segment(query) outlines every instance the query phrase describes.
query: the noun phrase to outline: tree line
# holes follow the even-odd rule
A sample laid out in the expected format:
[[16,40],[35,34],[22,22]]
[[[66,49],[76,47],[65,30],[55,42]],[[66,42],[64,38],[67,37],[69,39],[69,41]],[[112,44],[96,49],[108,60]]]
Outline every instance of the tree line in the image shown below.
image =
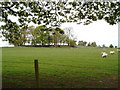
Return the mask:
[[78,41],[78,45],[81,46],[89,46],[96,47],[97,46],[96,42],[89,43],[91,42],[87,43],[86,41]]
[[[106,45],[104,44],[101,46],[99,45],[97,46],[97,43],[95,41],[93,42],[82,41],[78,41],[78,46],[84,46],[93,47],[104,47],[104,48],[108,46],[104,46]],[[111,43],[108,47],[111,48],[117,48],[117,46],[113,46]]]
[[[23,46],[27,45],[38,46],[49,46],[53,45],[51,46],[65,45],[72,46],[76,45],[76,42],[73,38],[72,40],[71,34],[71,30],[70,28],[66,28],[66,32],[60,28],[57,27],[57,28],[48,27],[44,25],[36,26],[38,27],[30,26],[26,28],[20,28],[19,25],[14,26],[16,27],[16,30],[15,30],[11,28],[11,32],[10,33],[8,32],[4,32],[3,35],[5,35],[9,37],[10,38],[5,39],[9,41],[9,43],[14,45],[15,46]],[[7,27],[6,25],[5,28]],[[17,33],[16,31],[17,29]]]

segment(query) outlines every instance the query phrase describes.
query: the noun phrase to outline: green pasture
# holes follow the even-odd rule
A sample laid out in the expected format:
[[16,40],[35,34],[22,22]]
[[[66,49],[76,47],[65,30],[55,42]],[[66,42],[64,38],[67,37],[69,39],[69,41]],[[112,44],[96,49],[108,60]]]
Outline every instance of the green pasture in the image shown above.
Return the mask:
[[[14,47],[8,48],[6,47],[2,48],[2,70],[3,88],[35,88],[35,82],[34,63],[34,59],[38,59],[39,61],[39,74],[40,88],[117,88],[117,84],[118,80],[117,75],[118,77],[118,54],[117,49],[106,48],[108,49],[104,50],[103,48],[89,47],[69,48],[58,48],[28,47]],[[101,52],[105,50],[108,54],[110,50],[114,50],[116,52],[113,56],[109,54],[107,58],[102,58],[101,56]]]

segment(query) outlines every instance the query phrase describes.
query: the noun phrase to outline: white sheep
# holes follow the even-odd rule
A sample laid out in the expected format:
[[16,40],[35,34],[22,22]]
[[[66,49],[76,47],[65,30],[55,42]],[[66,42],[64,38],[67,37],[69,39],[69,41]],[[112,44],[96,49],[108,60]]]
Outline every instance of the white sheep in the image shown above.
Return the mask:
[[114,54],[116,52],[114,51],[110,51],[110,54]]
[[101,53],[103,58],[105,58],[109,55],[105,52],[103,52]]

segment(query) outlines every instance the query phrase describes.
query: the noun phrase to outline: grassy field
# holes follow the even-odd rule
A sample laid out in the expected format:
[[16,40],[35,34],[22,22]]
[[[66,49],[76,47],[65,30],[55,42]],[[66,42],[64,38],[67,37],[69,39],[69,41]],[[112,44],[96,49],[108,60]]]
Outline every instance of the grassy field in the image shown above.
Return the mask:
[[[35,86],[34,62],[34,58],[39,60],[39,67],[40,79],[39,77],[40,84],[40,88],[117,88],[118,82],[118,55],[117,51],[114,55],[108,55],[108,57],[106,58],[102,58],[101,56],[101,52],[104,51],[102,48],[85,47],[73,48],[52,48],[32,47],[14,47],[12,48],[2,48],[2,62],[3,84],[3,88],[34,88]],[[105,51],[109,53],[110,50],[115,50],[116,52],[116,49],[111,49],[109,48]]]

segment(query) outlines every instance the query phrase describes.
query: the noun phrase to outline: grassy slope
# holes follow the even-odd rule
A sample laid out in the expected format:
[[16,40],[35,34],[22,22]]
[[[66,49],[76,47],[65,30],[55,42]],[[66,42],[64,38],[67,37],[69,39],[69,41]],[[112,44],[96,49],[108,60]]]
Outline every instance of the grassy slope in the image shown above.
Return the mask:
[[[34,71],[34,67],[33,62],[34,59],[38,59],[39,61],[40,82],[40,87],[113,87],[108,84],[104,85],[105,83],[101,76],[110,76],[117,75],[118,71],[118,57],[117,53],[114,55],[110,55],[106,58],[101,58],[101,57],[100,53],[104,50],[101,48],[82,47],[80,48],[42,48],[34,47],[30,48],[26,47],[17,47],[13,48],[3,48],[3,55],[2,53],[3,59],[3,86],[12,87],[35,87],[34,82],[35,84]],[[106,53],[107,52],[110,53],[108,52],[112,49],[107,49]],[[113,85],[114,86],[115,85],[111,83],[111,85]],[[11,86],[10,84],[11,82]]]

